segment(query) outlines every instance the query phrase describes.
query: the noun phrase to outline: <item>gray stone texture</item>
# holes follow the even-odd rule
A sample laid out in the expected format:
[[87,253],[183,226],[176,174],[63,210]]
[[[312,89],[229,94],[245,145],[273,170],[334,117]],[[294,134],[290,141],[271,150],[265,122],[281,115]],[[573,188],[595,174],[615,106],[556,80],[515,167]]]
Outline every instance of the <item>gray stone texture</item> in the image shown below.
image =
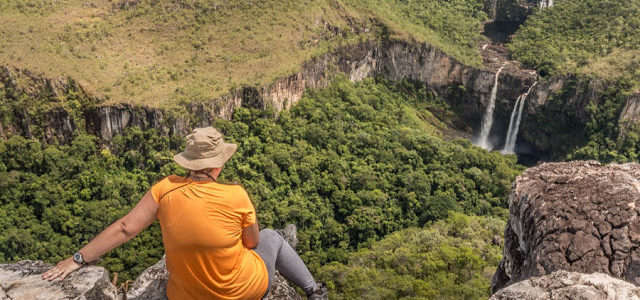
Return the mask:
[[490,298],[490,300],[561,300],[567,299],[584,300],[640,300],[640,289],[632,284],[601,273],[587,274],[571,272],[560,270],[544,276],[531,278],[511,285],[501,290]]
[[594,161],[576,161],[565,163],[545,163],[529,169],[515,180],[509,200],[510,206],[510,217],[505,230],[505,241],[504,256],[492,280],[492,288],[494,292],[506,286],[533,277],[546,275],[558,270],[586,273],[598,272],[611,275],[635,284],[640,284],[640,225],[638,217],[640,210],[640,165],[635,163],[602,165]]
[[[62,281],[58,280],[50,281],[42,279],[42,274],[53,266],[42,262],[25,260],[9,264],[0,264],[0,300],[33,300],[66,299],[89,300],[121,300],[125,299],[146,300],[166,299],[166,286],[169,274],[166,268],[166,261],[164,256],[159,262],[145,270],[132,284],[126,294],[118,294],[118,290],[110,281],[108,272],[102,267],[91,266],[83,267],[72,273]],[[267,299],[271,300],[302,299],[283,277],[277,274]],[[293,248],[297,243],[297,233],[295,225],[289,225],[281,230],[277,230]]]

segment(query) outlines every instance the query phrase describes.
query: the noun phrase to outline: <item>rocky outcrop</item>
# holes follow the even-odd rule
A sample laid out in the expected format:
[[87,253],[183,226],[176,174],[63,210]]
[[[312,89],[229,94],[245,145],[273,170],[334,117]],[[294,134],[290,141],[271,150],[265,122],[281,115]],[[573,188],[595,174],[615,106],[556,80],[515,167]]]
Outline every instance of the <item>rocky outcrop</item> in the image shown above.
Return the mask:
[[169,276],[166,267],[166,254],[159,262],[143,271],[135,280],[126,294],[126,299],[148,300],[159,299],[167,299],[166,294],[166,286]]
[[621,135],[625,133],[629,128],[634,127],[638,127],[640,124],[640,93],[637,93],[630,96],[627,100],[621,112],[619,119],[619,127]]
[[553,6],[553,0],[484,0],[484,11],[486,12],[489,19],[499,22],[515,22],[520,24],[524,22],[530,14],[532,14],[537,8],[544,9]]
[[[115,286],[110,282],[108,273],[103,267],[90,266],[84,267],[72,273],[62,281],[58,280],[50,281],[42,279],[42,274],[53,266],[42,262],[25,260],[10,264],[0,264],[0,300],[32,300],[65,299],[90,300],[119,300],[123,299],[136,300],[153,300],[166,299],[166,286],[169,276],[166,266],[166,260],[164,256],[159,262],[145,270],[132,284],[126,294],[119,294]],[[302,298],[287,282],[282,276],[276,273],[272,286],[266,299],[273,300],[297,300]],[[291,224],[281,230],[277,230],[293,248],[298,243],[296,226]]]
[[557,270],[565,270],[586,273],[599,272],[623,279],[636,285],[640,285],[640,223],[637,218],[640,211],[640,165],[635,163],[602,165],[594,161],[577,161],[565,163],[546,163],[529,169],[515,180],[509,200],[510,217],[505,230],[504,256],[492,280],[492,288],[494,292],[508,285],[533,277],[549,274]]
[[587,274],[563,271],[557,271],[548,275],[532,278],[509,286],[501,290],[490,298],[490,300],[554,300],[573,299],[596,300],[640,300],[640,288],[622,280],[601,273]]
[[113,299],[118,299],[117,289],[110,283],[108,273],[104,268],[92,266],[82,268],[71,274],[62,281],[56,280],[52,281],[42,280],[42,274],[53,266],[37,261],[24,260],[13,264],[0,264],[0,300],[38,300],[61,299],[102,299],[106,300]]

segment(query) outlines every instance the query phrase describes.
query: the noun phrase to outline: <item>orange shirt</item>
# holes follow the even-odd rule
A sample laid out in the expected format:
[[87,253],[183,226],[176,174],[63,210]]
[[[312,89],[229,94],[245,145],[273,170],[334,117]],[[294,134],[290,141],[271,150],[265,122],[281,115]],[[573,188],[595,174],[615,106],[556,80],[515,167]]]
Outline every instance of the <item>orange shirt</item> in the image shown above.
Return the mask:
[[245,190],[240,185],[227,185],[209,181],[201,182],[173,175],[165,178],[151,188],[151,192],[159,207],[158,216],[161,226],[169,279],[167,286],[168,299],[259,299],[265,294],[268,284],[268,273],[263,260],[252,250],[245,247],[242,242],[242,229],[255,224],[255,210]]

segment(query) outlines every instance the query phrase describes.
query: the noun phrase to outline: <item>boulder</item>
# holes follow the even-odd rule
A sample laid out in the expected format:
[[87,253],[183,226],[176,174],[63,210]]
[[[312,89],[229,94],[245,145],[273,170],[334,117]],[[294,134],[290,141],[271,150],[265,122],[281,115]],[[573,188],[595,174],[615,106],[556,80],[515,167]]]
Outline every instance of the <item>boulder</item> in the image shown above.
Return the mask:
[[126,299],[146,300],[167,299],[166,294],[166,285],[168,280],[169,274],[166,268],[166,254],[159,262],[143,271],[136,279],[131,287],[126,294]]
[[0,264],[0,300],[23,300],[76,299],[80,300],[99,299],[103,300],[118,299],[117,289],[110,283],[108,273],[103,267],[90,266],[82,268],[70,274],[65,280],[61,281],[57,279],[53,281],[43,280],[41,274],[54,266],[38,261],[23,260],[16,263],[6,264]]
[[492,280],[492,289],[494,293],[503,287],[533,277],[542,276],[561,270],[588,273],[600,272],[640,285],[640,220],[638,216],[640,209],[640,165],[635,163],[602,165],[594,161],[576,161],[563,163],[546,163],[529,169],[515,180],[509,200],[510,217],[505,230],[504,256]]
[[501,290],[490,298],[490,300],[543,300],[547,299],[552,300],[576,299],[593,300],[640,300],[640,289],[632,284],[602,273],[587,274],[571,272],[560,270],[544,276],[531,278],[511,285]]
[[[50,281],[41,279],[42,274],[53,266],[39,261],[25,260],[9,264],[0,264],[0,300],[33,300],[66,299],[91,300],[116,300],[122,299],[149,300],[166,299],[166,286],[169,276],[166,266],[166,257],[163,257],[159,262],[145,270],[133,283],[127,293],[118,295],[118,290],[110,281],[108,272],[103,267],[90,266],[84,267],[72,273],[62,281],[58,280]],[[266,299],[275,300],[302,299],[281,275],[276,274],[273,284]],[[281,230],[277,230],[293,248],[297,243],[297,231],[295,225],[289,225]]]

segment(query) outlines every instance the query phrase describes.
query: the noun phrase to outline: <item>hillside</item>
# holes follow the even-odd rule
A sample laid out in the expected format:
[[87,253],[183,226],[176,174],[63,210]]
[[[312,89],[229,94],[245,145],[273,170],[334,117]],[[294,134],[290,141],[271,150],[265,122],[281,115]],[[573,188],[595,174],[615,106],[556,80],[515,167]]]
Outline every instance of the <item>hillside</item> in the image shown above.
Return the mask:
[[154,1],[71,0],[57,1],[20,0],[0,2],[0,27],[3,37],[0,47],[0,65],[27,70],[48,78],[68,77],[74,80],[94,97],[101,99],[103,104],[132,103],[163,107],[195,101],[213,101],[242,85],[263,86],[297,71],[303,62],[343,45],[390,37],[431,43],[469,65],[480,65],[480,56],[476,49],[477,42],[482,39],[480,32],[481,23],[486,17],[480,0],[443,1],[439,0],[399,2],[389,0],[247,1],[172,0]]
[[544,75],[579,74],[606,80],[629,81],[634,83],[636,92],[640,90],[640,73],[638,69],[640,62],[640,0],[613,0],[607,1],[593,0],[577,1],[565,0],[557,2],[554,7],[540,11],[532,15],[516,33],[510,46],[514,57],[530,67],[538,69]]
[[[527,164],[556,160],[593,159],[606,163],[640,160],[640,0],[543,0],[257,0],[0,0],[0,173],[0,263],[29,259],[55,263],[92,239],[100,230],[129,211],[151,185],[169,174],[186,174],[170,158],[184,148],[184,137],[195,127],[214,126],[240,147],[221,173],[220,182],[242,184],[254,202],[261,227],[281,228],[290,223],[298,225],[300,242],[296,249],[317,278],[327,282],[334,299],[409,299],[482,299],[490,295],[490,276],[500,260],[513,182]],[[124,283],[163,257],[162,237],[157,222],[126,244],[104,255],[100,264]],[[472,143],[487,119],[491,122],[483,132],[488,142],[483,149]]]

